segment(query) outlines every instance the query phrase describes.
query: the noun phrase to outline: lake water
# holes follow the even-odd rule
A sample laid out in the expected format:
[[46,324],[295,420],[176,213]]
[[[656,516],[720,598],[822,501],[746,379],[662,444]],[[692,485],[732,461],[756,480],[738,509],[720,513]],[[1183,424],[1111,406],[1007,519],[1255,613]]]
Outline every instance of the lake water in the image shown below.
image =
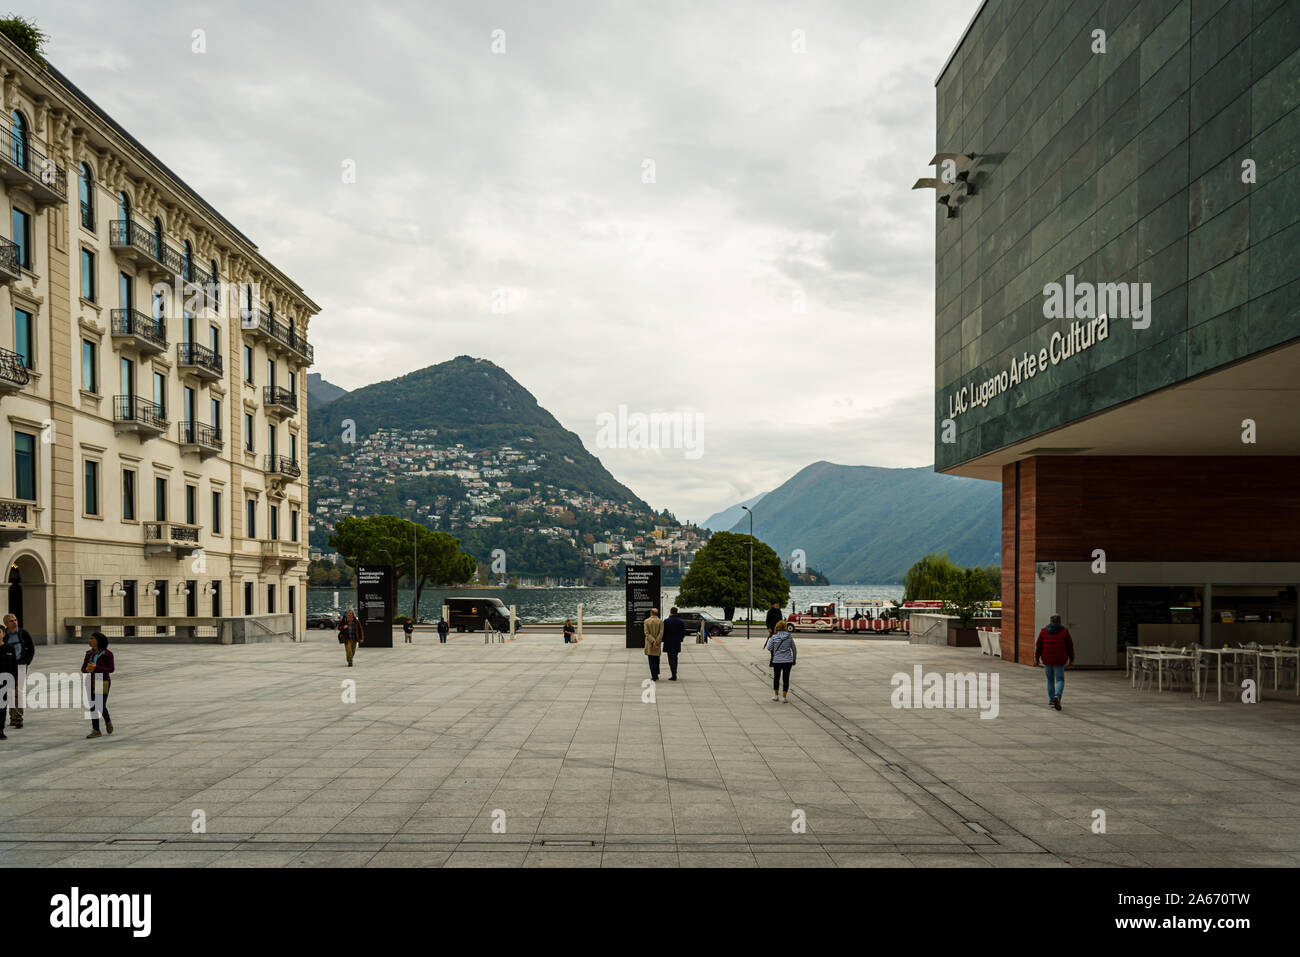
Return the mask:
[[[578,588],[520,589],[489,588],[447,590],[426,588],[421,597],[420,618],[436,621],[444,597],[482,596],[498,598],[505,606],[516,605],[519,619],[532,623],[562,622],[567,618],[576,618],[578,604],[584,605],[584,619],[588,621],[624,620],[624,590],[620,587],[582,587]],[[809,604],[830,602],[837,599],[902,599],[902,585],[858,586],[791,586],[790,595],[800,610],[806,610]],[[327,613],[334,610],[335,588],[308,588],[307,614]],[[397,614],[410,615],[413,597],[412,589],[399,589]],[[357,605],[355,588],[337,590],[339,609]],[[661,592],[663,613],[676,602],[677,586],[664,586]],[[712,615],[722,617],[722,608],[706,608]],[[733,616],[737,619],[744,618],[744,609],[737,609]],[[757,619],[763,619],[767,608],[757,610]]]

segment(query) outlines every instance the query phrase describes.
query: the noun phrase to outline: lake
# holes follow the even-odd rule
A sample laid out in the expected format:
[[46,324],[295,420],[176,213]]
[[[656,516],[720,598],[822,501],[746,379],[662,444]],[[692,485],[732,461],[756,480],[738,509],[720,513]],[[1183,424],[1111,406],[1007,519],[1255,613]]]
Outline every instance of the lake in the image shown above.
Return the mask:
[[[516,605],[519,620],[532,623],[563,622],[567,617],[576,619],[579,602],[584,606],[584,619],[588,621],[622,621],[624,617],[624,591],[622,587],[579,587],[573,588],[506,589],[502,588],[460,589],[425,589],[421,597],[420,618],[436,621],[444,597],[486,596],[498,598],[505,606]],[[810,604],[834,601],[838,596],[844,599],[902,599],[902,585],[856,586],[831,585],[807,586],[791,586],[790,596],[802,611]],[[335,588],[309,588],[307,594],[307,614],[321,614],[334,611]],[[412,589],[399,589],[397,614],[409,615],[413,598]],[[355,589],[337,589],[340,610],[356,603]],[[664,586],[662,593],[662,613],[676,601],[677,586]],[[712,615],[722,617],[722,608],[706,608]],[[744,609],[736,609],[735,618],[744,618]],[[756,613],[760,620],[766,615],[766,607]]]

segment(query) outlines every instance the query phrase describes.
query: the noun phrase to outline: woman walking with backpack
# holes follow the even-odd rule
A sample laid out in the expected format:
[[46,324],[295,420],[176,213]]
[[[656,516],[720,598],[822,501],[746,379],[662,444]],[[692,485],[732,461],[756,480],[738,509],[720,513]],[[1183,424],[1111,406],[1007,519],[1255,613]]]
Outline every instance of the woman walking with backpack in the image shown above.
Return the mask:
[[783,620],[776,623],[774,631],[767,641],[765,648],[771,652],[770,665],[773,669],[773,701],[787,701],[791,669],[794,665],[797,657],[797,649],[787,621]]

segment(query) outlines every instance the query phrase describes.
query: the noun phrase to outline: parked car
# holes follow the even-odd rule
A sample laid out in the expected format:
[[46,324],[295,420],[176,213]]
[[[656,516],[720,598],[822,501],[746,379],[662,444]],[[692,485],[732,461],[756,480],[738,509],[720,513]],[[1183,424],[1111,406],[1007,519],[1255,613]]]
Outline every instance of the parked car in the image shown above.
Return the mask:
[[733,629],[733,622],[719,619],[706,612],[698,611],[679,611],[678,615],[686,624],[687,634],[697,634],[699,630],[701,621],[705,622],[706,633],[710,636],[720,635],[725,636],[730,634]]
[[306,627],[309,629],[313,628],[330,629],[337,629],[340,620],[329,614],[318,614],[316,615],[309,615],[306,620]]

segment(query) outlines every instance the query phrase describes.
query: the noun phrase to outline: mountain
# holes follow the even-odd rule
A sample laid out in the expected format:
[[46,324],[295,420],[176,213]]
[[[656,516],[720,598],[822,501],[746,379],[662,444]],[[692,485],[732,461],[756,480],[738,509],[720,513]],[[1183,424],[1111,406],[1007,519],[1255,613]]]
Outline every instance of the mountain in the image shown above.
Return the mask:
[[347,390],[327,382],[319,373],[308,373],[306,388],[307,392],[308,409],[312,410],[324,404],[347,394]]
[[700,523],[700,527],[707,528],[711,531],[729,531],[739,522],[743,519],[746,526],[746,533],[748,528],[748,519],[741,506],[753,507],[769,493],[763,492],[750,499],[716,513]]
[[[930,552],[944,552],[959,565],[999,564],[1001,539],[1001,487],[999,483],[935,473],[930,467],[903,469],[837,465],[823,461],[809,465],[763,498],[761,506],[754,509],[754,533],[787,561],[793,549],[804,549],[807,564],[820,570],[834,583],[884,584],[900,582],[910,566]],[[741,533],[749,531],[746,516],[729,530]]]
[[511,447],[537,459],[538,465],[528,478],[546,485],[589,493],[649,512],[649,506],[612,476],[574,433],[564,428],[520,383],[491,361],[464,356],[350,392],[312,410],[309,427],[310,441],[324,443],[322,463],[349,449],[344,440],[344,422],[353,421],[357,438],[382,430],[406,430],[437,429],[436,443],[440,448],[462,443],[467,451]]

